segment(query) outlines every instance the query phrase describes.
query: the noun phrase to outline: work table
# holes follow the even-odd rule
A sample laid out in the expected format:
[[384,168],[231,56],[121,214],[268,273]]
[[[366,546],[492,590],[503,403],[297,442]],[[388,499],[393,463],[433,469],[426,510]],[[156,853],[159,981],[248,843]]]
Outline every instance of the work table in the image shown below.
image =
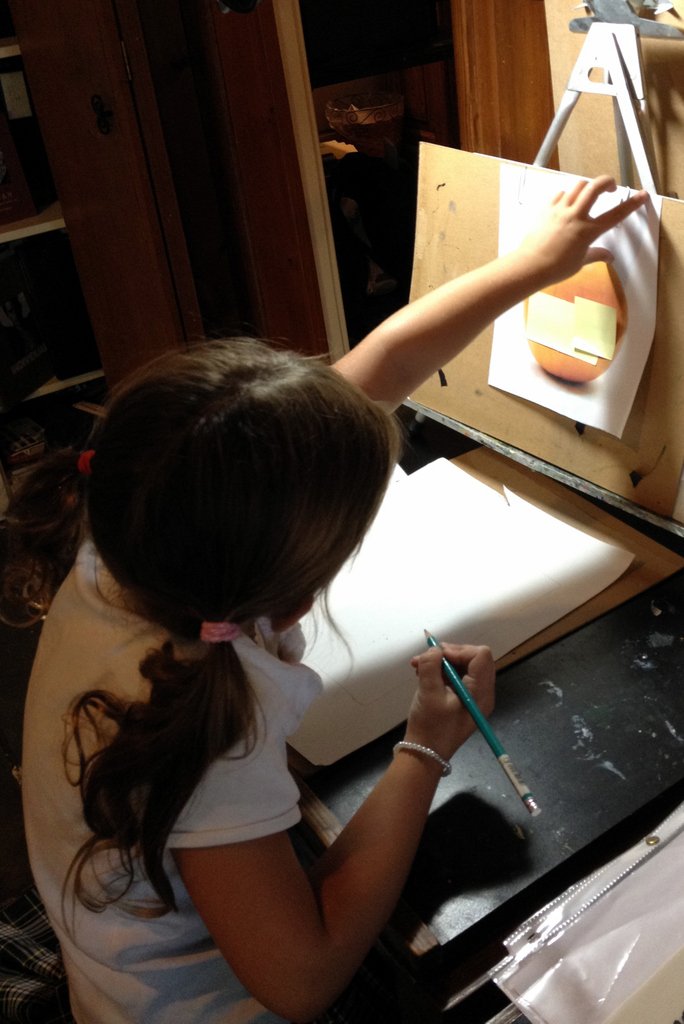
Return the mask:
[[[504,954],[502,939],[534,910],[640,837],[684,799],[684,569],[499,673],[492,725],[543,810],[532,819],[478,732],[455,755],[452,774],[441,782],[392,933],[401,957],[435,1003],[456,1001]],[[310,798],[329,817],[327,838],[351,817],[384,769],[401,734],[400,728],[306,779]]]

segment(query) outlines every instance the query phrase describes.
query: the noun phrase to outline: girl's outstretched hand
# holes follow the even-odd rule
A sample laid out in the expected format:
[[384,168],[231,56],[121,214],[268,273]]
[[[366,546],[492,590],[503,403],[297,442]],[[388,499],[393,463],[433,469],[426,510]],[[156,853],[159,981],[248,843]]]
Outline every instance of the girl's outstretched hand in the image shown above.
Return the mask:
[[471,734],[475,728],[472,718],[458,697],[445,682],[440,661],[445,657],[453,664],[485,715],[489,715],[494,707],[495,667],[489,647],[466,645],[444,644],[441,649],[433,648],[412,659],[411,663],[418,674],[418,687],[413,699],[407,723],[406,740],[430,747],[446,760],[450,759],[456,750]]
[[609,257],[605,249],[592,248],[592,243],[603,233],[616,226],[648,201],[648,193],[643,190],[635,193],[625,200],[599,215],[591,217],[591,210],[597,198],[604,193],[614,191],[617,187],[613,178],[605,174],[589,181],[581,180],[575,183],[569,191],[558,193],[554,198],[543,221],[523,241],[516,252],[522,256],[540,260],[550,284],[575,274],[585,263]]

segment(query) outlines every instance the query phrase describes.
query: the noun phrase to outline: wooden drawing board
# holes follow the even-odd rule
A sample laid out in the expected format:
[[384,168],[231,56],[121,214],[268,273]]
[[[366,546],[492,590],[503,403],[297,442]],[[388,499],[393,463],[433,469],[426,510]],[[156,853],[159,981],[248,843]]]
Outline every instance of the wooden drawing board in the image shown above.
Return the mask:
[[[558,519],[602,541],[622,548],[634,555],[631,564],[615,581],[577,607],[516,646],[497,660],[497,668],[501,669],[568,635],[577,629],[684,568],[684,557],[669,549],[558,481],[547,478],[497,453],[482,447],[461,455],[453,460],[455,464],[501,494],[505,488]],[[291,763],[304,778],[320,769],[292,747],[289,752]]]
[[458,457],[455,463],[489,485],[501,491],[506,487],[550,514],[606,542],[620,546],[634,554],[634,560],[627,570],[611,585],[591,599],[523,643],[498,660],[497,667],[502,668],[567,635],[590,621],[671,575],[684,566],[684,558],[560,483],[546,478],[490,450],[479,448]]
[[[684,459],[682,412],[684,408],[684,346],[681,341],[681,304],[684,293],[684,201],[664,199],[661,219],[656,329],[652,349],[622,439],[588,426],[581,431],[573,421],[535,404],[491,387],[487,384],[493,328],[489,327],[443,370],[446,387],[437,374],[409,397],[419,406],[503,442],[660,516],[672,515]],[[421,145],[416,236],[411,298],[417,297],[497,256],[499,215],[499,159],[425,143]],[[529,173],[552,174],[556,172],[535,168]]]

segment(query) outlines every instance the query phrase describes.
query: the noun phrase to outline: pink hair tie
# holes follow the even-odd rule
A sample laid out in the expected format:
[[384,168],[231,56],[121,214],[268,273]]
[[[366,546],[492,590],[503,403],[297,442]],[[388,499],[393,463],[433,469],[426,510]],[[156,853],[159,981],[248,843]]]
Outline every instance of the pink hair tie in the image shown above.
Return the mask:
[[230,642],[234,640],[242,634],[241,626],[228,621],[218,622],[208,622],[206,621],[201,623],[200,635],[200,639],[208,643],[217,643]]
[[77,460],[77,469],[80,474],[84,476],[92,476],[92,460],[95,455],[95,450],[89,449],[90,450],[85,450],[80,453]]

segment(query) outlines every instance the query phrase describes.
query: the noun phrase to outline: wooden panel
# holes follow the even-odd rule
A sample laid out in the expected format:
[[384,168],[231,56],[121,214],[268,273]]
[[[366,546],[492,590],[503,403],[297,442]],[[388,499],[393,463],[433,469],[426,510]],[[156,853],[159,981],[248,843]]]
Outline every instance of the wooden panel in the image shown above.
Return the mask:
[[[644,69],[644,80],[650,115],[652,134],[662,193],[684,198],[684,91],[681,84],[684,79],[684,34],[681,40],[640,37]],[[585,94],[581,96],[560,139],[558,147],[561,169],[589,176],[608,172],[620,180],[612,102],[609,97]],[[570,20],[586,13],[582,8],[578,10],[575,0],[545,0],[555,107],[559,103],[586,36],[569,30]],[[673,14],[663,14],[657,18],[662,23],[684,28],[684,22]]]
[[[165,102],[163,86],[161,98],[157,95],[151,67],[149,40],[143,33],[143,18],[147,10],[147,4],[138,0],[115,0],[116,13],[127,62],[138,120],[147,158],[150,176],[172,277],[185,336],[189,339],[200,339],[204,334],[188,251],[176,193],[176,185],[168,157],[166,139],[162,127],[159,104]],[[157,0],[155,43],[163,49],[164,44],[180,47],[182,37],[175,0],[168,0],[163,4]],[[189,131],[199,124],[198,112],[179,106],[178,113]],[[194,156],[185,163],[195,164]],[[158,29],[163,18],[164,31]]]
[[459,140],[453,61],[436,62],[404,70],[400,74],[400,88],[405,100],[405,134],[409,133],[419,141],[426,141],[449,146],[458,146]]
[[534,159],[553,117],[553,106],[544,8],[543,0],[518,0],[514,3],[502,3],[497,0],[451,0],[461,148],[529,163]]
[[[651,353],[621,440],[590,426],[579,434],[572,420],[487,385],[493,328],[488,328],[444,370],[448,386],[443,387],[435,376],[411,396],[416,402],[593,483],[648,510],[665,516],[672,514],[684,457],[684,434],[681,428],[682,390],[684,386],[684,351],[679,340],[681,296],[684,292],[684,202],[664,199],[660,237],[657,321]],[[434,146],[425,146],[421,157],[418,218],[412,296],[422,295],[450,278],[483,264],[497,255],[500,160]],[[536,169],[537,174],[553,173]]]
[[207,59],[215,61],[217,103],[222,104],[227,146],[226,172],[238,195],[243,249],[252,297],[255,330],[309,355],[329,352],[309,226],[273,8],[273,0],[265,0],[250,16],[222,15],[214,4],[206,28],[205,48]]
[[[156,354],[185,344],[185,333],[169,265],[123,55],[114,10],[110,0],[56,0],[48,5],[35,0],[10,3],[36,110],[41,125],[91,320],[96,334],[108,383],[113,384],[136,366]],[[112,111],[110,133],[102,134],[91,104],[92,96],[100,96],[106,110]]]
[[[116,0],[132,73],[138,113],[143,123],[148,152],[153,134],[159,140],[152,155],[160,156],[150,168],[172,258],[173,277],[178,278],[177,268],[188,264],[183,249],[187,249],[192,269],[177,285],[179,291],[194,281],[203,322],[210,335],[237,333],[249,314],[240,253],[231,205],[232,198],[216,155],[219,149],[212,134],[214,122],[208,115],[212,97],[206,81],[207,60],[202,48],[197,9],[176,0]],[[168,204],[171,216],[163,215]],[[174,237],[183,225],[180,239]],[[195,324],[187,332],[193,336]],[[175,232],[171,237],[167,225]]]
[[607,512],[561,484],[514,463],[492,451],[481,448],[463,455],[452,461],[482,481],[500,491],[505,487],[557,518],[605,542],[618,545],[634,554],[634,560],[627,570],[614,583],[568,614],[509,652],[496,662],[499,670],[556,641],[678,571],[684,566],[684,558],[653,540],[645,534]]

